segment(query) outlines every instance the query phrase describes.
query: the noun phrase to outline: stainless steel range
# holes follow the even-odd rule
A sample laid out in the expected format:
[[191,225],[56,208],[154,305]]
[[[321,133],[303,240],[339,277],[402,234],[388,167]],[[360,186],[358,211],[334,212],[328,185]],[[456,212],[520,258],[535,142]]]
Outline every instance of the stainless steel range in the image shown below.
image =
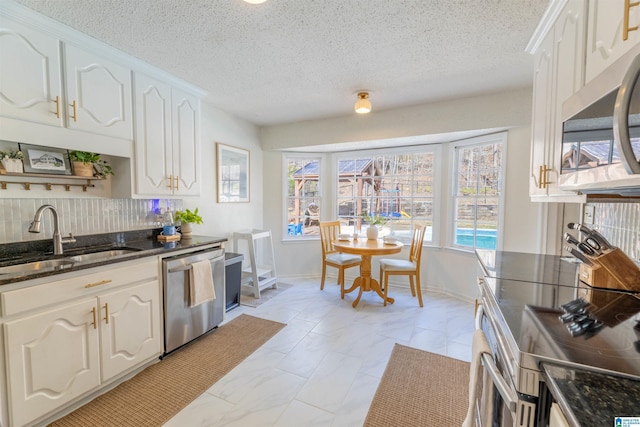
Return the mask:
[[[531,427],[546,424],[546,410],[549,399],[541,370],[541,363],[545,362],[582,368],[589,370],[640,380],[640,295],[612,290],[594,289],[579,282],[576,265],[556,257],[484,251],[477,252],[487,276],[481,282],[482,305],[476,323],[485,333],[493,354],[498,375],[497,387],[484,395],[484,414],[479,416],[478,425]],[[532,277],[544,278],[544,282],[528,282],[522,271],[528,274],[535,271]]]

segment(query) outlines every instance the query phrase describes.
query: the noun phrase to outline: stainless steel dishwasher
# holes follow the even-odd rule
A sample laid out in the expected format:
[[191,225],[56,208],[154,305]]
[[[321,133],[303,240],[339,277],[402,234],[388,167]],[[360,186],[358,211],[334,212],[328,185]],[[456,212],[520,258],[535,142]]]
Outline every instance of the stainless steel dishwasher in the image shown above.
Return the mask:
[[[217,247],[163,259],[164,325],[164,333],[165,355],[193,340],[216,327],[222,322],[225,310],[225,278],[224,249]],[[196,306],[190,306],[189,273],[192,264],[208,259],[211,263],[216,299]]]

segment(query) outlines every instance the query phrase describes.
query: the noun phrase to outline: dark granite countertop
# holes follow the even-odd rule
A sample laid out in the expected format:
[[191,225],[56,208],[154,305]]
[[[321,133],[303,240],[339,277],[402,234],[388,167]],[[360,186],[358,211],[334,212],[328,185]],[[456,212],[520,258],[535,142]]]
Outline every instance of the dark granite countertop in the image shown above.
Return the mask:
[[571,426],[595,427],[604,426],[613,426],[615,417],[640,417],[640,381],[562,366],[546,363],[542,363],[547,379],[547,384]]
[[190,239],[182,239],[176,242],[165,243],[158,241],[157,237],[162,229],[142,230],[81,236],[77,236],[75,243],[64,245],[64,255],[53,255],[52,239],[39,240],[31,242],[23,242],[4,244],[0,245],[0,267],[15,265],[46,259],[54,259],[63,258],[91,251],[128,248],[135,251],[106,260],[79,262],[61,269],[51,268],[32,271],[27,273],[0,274],[0,286],[27,280],[55,275],[114,263],[189,249],[196,249],[201,246],[222,243],[227,241],[227,237],[199,236],[194,236]]

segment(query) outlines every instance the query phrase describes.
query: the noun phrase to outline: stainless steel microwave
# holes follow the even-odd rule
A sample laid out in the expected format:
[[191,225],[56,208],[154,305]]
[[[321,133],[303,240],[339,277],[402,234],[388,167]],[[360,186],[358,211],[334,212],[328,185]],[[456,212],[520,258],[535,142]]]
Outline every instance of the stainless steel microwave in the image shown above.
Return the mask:
[[584,87],[563,104],[563,123],[562,152],[559,182],[559,187],[564,190],[572,190],[587,194],[592,193],[607,193],[637,196],[640,192],[640,44],[632,49]]

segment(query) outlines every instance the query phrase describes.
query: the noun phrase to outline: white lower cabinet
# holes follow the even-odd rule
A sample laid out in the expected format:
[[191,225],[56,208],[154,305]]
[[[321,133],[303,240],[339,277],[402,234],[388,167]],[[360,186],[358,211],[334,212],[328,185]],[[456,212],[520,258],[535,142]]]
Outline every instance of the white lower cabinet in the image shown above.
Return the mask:
[[161,352],[160,325],[160,303],[159,287],[157,282],[150,282],[135,287],[105,295],[98,298],[101,316],[99,320],[100,330],[102,381],[108,380]]
[[[29,424],[84,396],[161,354],[162,349],[161,328],[161,305],[160,288],[157,275],[157,260],[137,265],[95,273],[91,269],[87,275],[17,291],[24,297],[33,295],[34,289],[55,286],[60,291],[68,290],[71,294],[79,289],[85,289],[93,295],[53,306],[48,302],[47,309],[29,311],[27,315],[4,322],[6,369],[10,425],[17,426]],[[127,275],[133,267],[149,272],[153,276],[132,282],[130,286],[117,286],[127,282]],[[113,284],[118,288],[94,291]],[[129,280],[140,279],[129,274]],[[96,276],[105,278],[96,282]]]
[[100,385],[98,331],[92,326],[92,313],[96,308],[96,302],[93,298],[16,320],[5,324],[6,356],[9,393],[11,426],[21,426],[71,401],[80,395]]

